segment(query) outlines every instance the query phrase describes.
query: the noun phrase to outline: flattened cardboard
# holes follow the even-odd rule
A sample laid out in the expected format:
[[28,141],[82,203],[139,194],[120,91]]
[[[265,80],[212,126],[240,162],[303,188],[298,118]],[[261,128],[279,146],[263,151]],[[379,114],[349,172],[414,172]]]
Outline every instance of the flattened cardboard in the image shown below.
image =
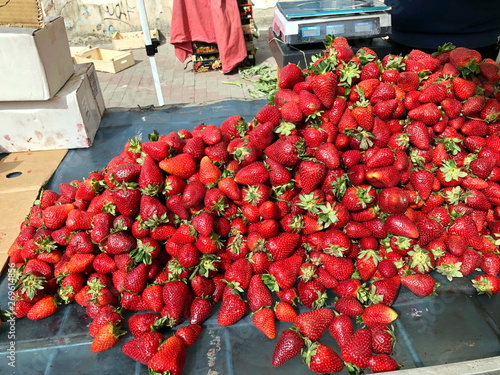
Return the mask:
[[53,97],[66,83],[73,73],[73,62],[71,57],[68,39],[63,18],[59,17],[46,18],[46,28],[38,29],[15,27],[0,27],[0,101],[16,101],[47,100]]
[[42,101],[0,102],[0,152],[19,152],[31,150],[45,150],[75,148],[86,148],[91,146],[105,109],[101,90],[92,64],[75,65],[75,74],[57,94],[53,99]]
[[45,185],[63,159],[68,150],[53,150],[47,151],[13,153],[0,160],[0,211],[0,270],[4,266],[8,258],[8,251],[19,233],[19,229],[21,224],[29,212],[33,203],[38,196],[41,187]]
[[0,26],[17,27],[40,28],[45,27],[41,0],[0,0]]

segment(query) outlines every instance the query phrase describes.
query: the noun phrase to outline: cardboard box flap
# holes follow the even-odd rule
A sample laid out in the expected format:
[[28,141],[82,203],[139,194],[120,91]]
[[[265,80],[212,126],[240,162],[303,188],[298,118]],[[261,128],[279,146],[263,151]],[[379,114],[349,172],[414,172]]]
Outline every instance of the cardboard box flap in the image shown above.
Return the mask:
[[0,199],[2,203],[0,206],[0,269],[6,263],[8,256],[8,250],[16,238],[19,232],[20,225],[25,218],[38,195],[41,187],[45,185],[52,175],[66,154],[68,150],[55,150],[49,151],[14,153],[8,155],[0,161]]
[[42,28],[45,26],[41,0],[0,0],[0,26],[36,28]]

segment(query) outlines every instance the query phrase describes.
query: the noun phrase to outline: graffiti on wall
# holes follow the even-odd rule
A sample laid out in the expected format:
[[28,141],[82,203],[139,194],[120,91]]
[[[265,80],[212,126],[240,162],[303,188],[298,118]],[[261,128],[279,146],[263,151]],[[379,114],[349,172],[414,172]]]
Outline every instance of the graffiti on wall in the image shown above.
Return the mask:
[[[101,40],[108,39],[114,32],[121,32],[140,31],[142,28],[139,14],[135,0],[42,0],[47,15],[59,15],[64,17],[69,39],[76,40],[92,38],[96,38]],[[156,17],[153,27],[163,26],[160,24],[168,21],[166,18],[159,21],[158,15],[163,13],[163,2],[166,0],[149,0],[145,2],[147,13],[152,16],[150,18],[151,22]]]

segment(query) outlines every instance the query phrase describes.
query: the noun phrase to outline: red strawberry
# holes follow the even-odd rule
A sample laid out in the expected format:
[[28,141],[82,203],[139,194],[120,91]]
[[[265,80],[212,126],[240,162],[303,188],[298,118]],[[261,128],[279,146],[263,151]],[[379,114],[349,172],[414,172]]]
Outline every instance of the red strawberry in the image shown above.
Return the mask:
[[302,71],[297,65],[293,64],[286,64],[280,71],[278,79],[278,84],[279,88],[284,89],[292,89],[298,82],[302,81]]
[[229,294],[222,302],[217,320],[218,324],[222,326],[229,326],[233,324],[242,319],[246,312],[247,307],[245,302],[239,295],[233,294]]
[[387,325],[382,324],[378,325],[375,325],[369,328],[371,332],[373,352],[377,353],[390,354],[393,352],[394,347],[396,338],[395,339],[394,331],[393,327]]
[[299,156],[303,147],[303,141],[301,137],[295,136],[286,136],[281,138],[280,138],[264,150],[265,155],[273,159],[279,163],[285,166],[293,166],[299,163]]
[[296,311],[292,305],[286,302],[282,301],[278,301],[275,306],[274,308],[275,314],[277,320],[291,323],[295,323],[296,319],[298,315]]
[[211,315],[212,311],[212,306],[210,302],[207,298],[200,297],[196,297],[193,301],[190,308],[190,324],[201,324]]
[[168,316],[169,320],[167,325],[172,326],[178,324],[182,316],[185,306],[186,301],[188,300],[189,290],[187,286],[184,282],[177,280],[173,280],[167,282],[163,287],[163,293],[164,307],[161,313],[162,316]]
[[240,184],[249,185],[264,183],[268,180],[269,174],[264,164],[259,161],[257,161],[245,166],[239,170],[234,177],[234,181]]
[[288,233],[284,232],[274,237],[269,239],[266,243],[266,248],[271,256],[276,261],[282,260],[291,256],[300,243],[300,235],[295,233]]
[[163,373],[167,372],[171,375],[181,375],[185,364],[187,355],[186,352],[186,348],[182,339],[176,335],[172,335],[162,343],[159,349],[148,362],[148,368],[159,373]]
[[370,330],[366,328],[362,328],[357,330],[347,341],[345,345],[341,349],[341,355],[345,362],[349,363],[362,369],[368,367],[369,361],[371,357],[372,353],[371,334]]
[[253,275],[250,281],[247,293],[248,304],[251,311],[256,311],[261,308],[265,306],[271,306],[272,302],[272,297],[271,293],[267,287],[262,280],[261,275]]
[[145,332],[139,336],[134,338],[123,345],[122,350],[123,353],[134,360],[142,364],[147,365],[150,359],[157,353],[162,341],[165,339],[162,334],[158,332]]
[[406,287],[411,290],[414,294],[420,297],[424,297],[435,294],[435,289],[439,286],[432,277],[428,274],[414,274],[410,275],[404,276],[401,279],[401,283]]
[[396,300],[399,293],[400,281],[399,276],[393,276],[390,278],[377,280],[373,281],[370,287],[370,291],[375,299],[373,300],[388,306],[392,306]]
[[465,100],[475,95],[477,89],[476,84],[472,81],[459,77],[454,77],[452,80],[452,86],[453,92],[458,100]]
[[331,335],[335,340],[340,348],[341,348],[345,345],[352,335],[354,331],[354,326],[351,318],[346,315],[339,314],[335,316],[332,321],[328,329],[328,330]]
[[311,82],[311,87],[314,93],[319,98],[322,103],[326,108],[330,108],[333,104],[335,96],[335,92],[337,87],[337,76],[332,72],[326,72],[321,74],[313,75]]
[[197,163],[195,159],[191,154],[182,153],[160,161],[159,166],[162,170],[168,173],[178,177],[182,179],[186,179],[192,176],[196,171],[197,167]]
[[343,369],[344,365],[342,360],[335,351],[328,346],[317,342],[309,342],[302,354],[305,363],[311,371],[322,374],[339,372]]
[[480,275],[475,277],[472,281],[474,288],[477,290],[478,294],[485,294],[491,297],[492,295],[497,294],[500,289],[500,278],[496,276],[492,275]]
[[295,331],[291,329],[285,329],[280,335],[278,339],[277,343],[274,349],[272,360],[272,364],[275,368],[279,366],[291,359],[300,353],[304,345],[304,341],[300,334]]
[[364,308],[360,302],[355,297],[349,296],[345,296],[338,299],[335,304],[335,309],[338,313],[352,317],[360,316],[363,312]]
[[364,323],[369,327],[378,324],[384,324],[386,325],[392,323],[396,318],[397,320],[398,315],[392,308],[386,305],[378,303],[366,307],[363,312],[361,317]]
[[139,187],[143,193],[143,194],[155,196],[161,192],[164,186],[165,179],[161,169],[158,166],[157,162],[153,158],[148,155],[146,155],[143,160],[144,160],[138,180]]
[[306,337],[312,341],[317,341],[329,327],[334,317],[334,313],[329,309],[324,307],[318,309],[307,311],[298,315],[295,321],[295,325],[299,330],[302,335]]
[[[236,138],[245,135],[248,125],[240,115],[234,115],[229,117],[221,123],[220,128],[221,132],[228,134],[232,138]],[[186,143],[187,144],[189,140],[187,140]]]
[[435,103],[425,103],[418,107],[410,110],[408,113],[408,117],[409,117],[413,120],[422,121],[425,125],[429,125],[431,126],[437,123],[440,119],[442,115],[439,109]]
[[299,172],[301,177],[302,189],[304,194],[310,193],[320,185],[323,181],[326,175],[326,166],[322,163],[313,161],[305,160],[299,163]]
[[386,354],[376,354],[371,357],[369,361],[369,366],[371,370],[377,373],[380,372],[397,371],[401,366],[393,358]]
[[404,236],[412,238],[419,238],[419,232],[417,227],[415,223],[410,219],[406,216],[402,214],[395,214],[391,215],[386,219],[385,226],[387,228],[388,232],[398,236]]
[[53,314],[57,311],[57,305],[55,297],[51,295],[46,295],[35,303],[28,311],[26,315],[28,319],[33,320],[39,320],[47,317]]
[[75,208],[72,204],[63,204],[59,205],[56,205],[48,207],[42,211],[42,216],[43,222],[46,227],[50,229],[58,229],[62,227],[66,222],[69,212]]
[[125,331],[121,330],[121,326],[118,324],[114,324],[109,322],[100,328],[92,343],[90,348],[93,353],[97,353],[108,350],[116,345],[121,335],[125,334]]
[[266,335],[270,339],[274,339],[276,336],[276,317],[274,311],[269,307],[263,307],[253,313],[252,319],[254,326]]
[[153,284],[148,286],[143,290],[142,297],[143,301],[145,302],[149,309],[155,312],[160,312],[164,305],[162,294],[163,288],[160,284]]
[[263,124],[269,122],[274,126],[272,127],[276,127],[279,125],[281,118],[281,114],[278,108],[272,105],[268,104],[265,104],[259,111],[255,116],[255,117],[259,123]]
[[179,337],[183,340],[184,344],[186,347],[190,347],[194,345],[198,339],[200,335],[202,330],[202,325],[197,325],[192,324],[178,328],[176,332],[175,331],[175,335]]

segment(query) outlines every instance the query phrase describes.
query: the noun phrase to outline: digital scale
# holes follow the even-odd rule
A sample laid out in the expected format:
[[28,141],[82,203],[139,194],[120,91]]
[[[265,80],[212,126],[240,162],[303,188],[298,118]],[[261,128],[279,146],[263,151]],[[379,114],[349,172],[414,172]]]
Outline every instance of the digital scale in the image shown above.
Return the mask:
[[289,45],[297,45],[324,42],[326,35],[341,36],[350,39],[378,38],[390,35],[391,31],[391,17],[388,11],[392,8],[377,0],[318,0],[312,1],[303,0],[299,1],[282,1],[276,3],[277,8],[274,14],[272,29],[277,38]]

